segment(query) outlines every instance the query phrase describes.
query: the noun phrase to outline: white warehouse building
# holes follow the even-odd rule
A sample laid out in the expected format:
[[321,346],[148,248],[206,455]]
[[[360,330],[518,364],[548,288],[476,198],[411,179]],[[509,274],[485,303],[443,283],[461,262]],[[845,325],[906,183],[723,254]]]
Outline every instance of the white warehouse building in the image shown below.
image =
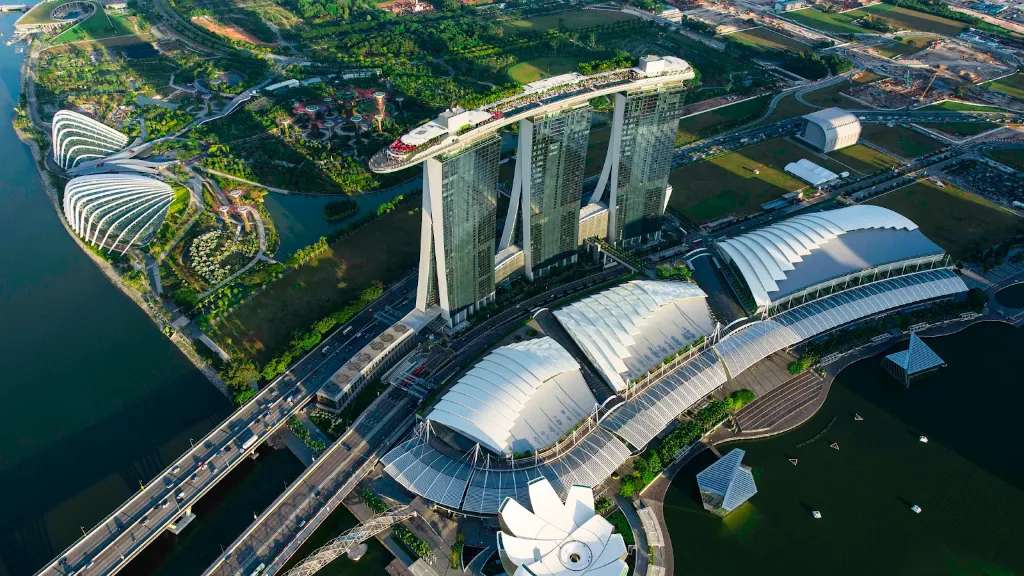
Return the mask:
[[834,107],[814,112],[803,116],[805,123],[799,138],[822,152],[827,153],[853,145],[858,142],[861,131],[860,121],[855,115],[840,108]]
[[67,183],[63,199],[63,210],[66,220],[74,231],[87,242],[107,251],[124,253],[133,246],[143,245],[149,242],[162,223],[174,196],[172,188],[164,182],[143,176],[124,174],[97,174],[74,178]]

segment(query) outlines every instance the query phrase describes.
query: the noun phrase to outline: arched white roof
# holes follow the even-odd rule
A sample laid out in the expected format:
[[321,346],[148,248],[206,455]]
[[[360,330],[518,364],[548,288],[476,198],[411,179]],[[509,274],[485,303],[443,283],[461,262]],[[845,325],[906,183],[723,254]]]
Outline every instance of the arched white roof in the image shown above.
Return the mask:
[[[796,216],[718,243],[719,250],[727,259],[733,262],[743,276],[758,306],[767,306],[773,302],[772,293],[779,292],[781,282],[786,280],[810,256],[827,244],[851,232],[869,230],[917,231],[917,225],[903,215],[883,207],[871,205],[858,205],[838,209]],[[868,269],[894,259],[904,247],[878,245],[871,251],[860,250],[855,254],[845,256],[849,266]],[[914,246],[926,250],[935,247],[929,241],[926,245]],[[892,239],[885,237],[884,243]]]
[[99,159],[120,151],[125,148],[129,140],[127,136],[90,117],[68,110],[60,110],[52,117],[51,130],[52,156],[55,162],[65,170],[74,168],[84,161]]
[[711,332],[713,324],[706,302],[706,294],[695,284],[683,282],[636,280],[600,292],[554,312],[555,316],[616,391],[625,391],[629,379],[644,373],[658,364],[667,356],[677,351],[698,338]]
[[98,174],[74,178],[66,184],[63,202],[63,209],[65,217],[72,229],[87,242],[112,251],[126,252],[131,246],[147,243],[162,223],[174,195],[172,188],[166,183],[148,177],[126,174]]
[[543,337],[497,348],[470,369],[442,398],[429,413],[427,420],[443,424],[499,454],[510,454],[518,451],[539,449],[552,444],[590,413],[596,401],[580,372],[579,365],[569,353],[550,337]]
[[514,576],[623,576],[628,568],[624,560],[627,550],[622,536],[615,533],[612,524],[595,512],[593,490],[580,486],[571,486],[564,504],[547,479],[540,478],[531,482],[528,488],[531,511],[514,499],[506,498],[498,511],[502,530],[497,536],[498,546],[502,561],[508,571],[514,569]]

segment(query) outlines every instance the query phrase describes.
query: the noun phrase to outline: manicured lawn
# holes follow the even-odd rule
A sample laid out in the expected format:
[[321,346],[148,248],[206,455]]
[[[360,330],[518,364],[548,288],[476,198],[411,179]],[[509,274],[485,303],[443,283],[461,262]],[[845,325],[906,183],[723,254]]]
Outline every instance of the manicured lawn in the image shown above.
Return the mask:
[[1015,235],[1024,229],[1024,222],[1021,218],[985,199],[948,184],[943,189],[930,181],[920,181],[914,184],[886,194],[868,202],[895,210],[915,222],[928,237],[943,247],[956,259],[963,259],[983,249]]
[[94,40],[111,37],[128,35],[134,33],[128,22],[123,16],[106,13],[101,7],[92,16],[63,32],[51,41],[54,45],[85,40]]
[[812,48],[807,44],[764,27],[759,27],[728,34],[726,38],[745,44],[760,48],[775,50],[798,52],[807,51]]
[[50,15],[53,9],[67,1],[65,0],[45,0],[34,5],[24,15],[19,18],[19,22],[23,24],[35,24],[52,21]]
[[261,364],[285,348],[295,332],[306,329],[314,322],[343,307],[376,281],[389,283],[409,272],[417,262],[419,246],[418,240],[420,223],[419,198],[407,200],[393,212],[360,227],[350,234],[331,242],[329,252],[309,264],[288,272],[219,321],[212,330],[211,336],[220,344],[234,351],[242,350]]
[[842,13],[827,13],[811,8],[786,13],[785,17],[806,26],[828,33],[865,33],[870,31],[854,23],[857,20],[868,14],[872,15],[887,22],[895,30],[910,30],[954,36],[969,26],[965,23],[909,9],[886,4],[878,4],[864,8]]
[[869,174],[885,170],[901,164],[900,160],[862,144],[857,144],[828,154],[834,160],[847,166],[854,171],[864,174]]
[[593,26],[599,26],[625,20],[631,20],[636,17],[617,11],[575,10],[572,11],[533,17],[526,19],[513,19],[503,22],[506,26],[516,29],[542,31],[554,28],[578,29]]
[[759,211],[761,204],[785,194],[806,187],[803,182],[783,171],[787,163],[806,158],[833,171],[843,171],[842,166],[815,153],[811,150],[787,139],[773,139],[753,145],[707,160],[681,167],[673,172],[670,178],[673,190],[669,208],[695,223],[707,222],[730,214],[745,215]]
[[853,23],[854,18],[845,13],[841,14],[824,12],[813,8],[802,9],[785,13],[784,17],[805,26],[828,33],[864,33],[865,29]]
[[1024,101],[1024,73],[1019,72],[1015,74],[989,83],[988,82],[987,87],[993,90],[1004,93],[1016,99]]
[[551,76],[577,71],[577,60],[572,58],[552,56],[538,58],[518,63],[508,69],[507,73],[512,80],[522,83],[527,83]]
[[1005,110],[996,106],[980,104],[951,100],[947,100],[923,107],[921,110],[935,110],[958,111],[1000,112]]
[[906,29],[925,32],[930,32],[947,36],[955,36],[969,26],[965,23],[926,13],[887,4],[877,4],[849,13],[850,15],[871,14],[888,22],[891,27],[896,30],[902,30]]
[[900,126],[889,127],[883,124],[864,124],[862,128],[861,137],[890,152],[906,159],[913,159],[941,149],[945,146],[938,140],[915,130]]
[[1024,172],[1024,149],[1016,149],[989,150],[985,154],[994,160]]
[[763,113],[771,99],[771,95],[765,95],[687,117],[681,119],[676,141],[677,145],[684,145],[719,133],[734,128],[758,118]]
[[955,138],[963,138],[983,133],[998,127],[999,125],[986,122],[949,122],[945,123],[921,123],[920,126],[947,134]]
[[931,42],[937,38],[937,36],[916,36],[918,37],[902,38],[898,41],[894,41],[876,47],[876,50],[888,58],[893,58],[915,53],[923,49]]

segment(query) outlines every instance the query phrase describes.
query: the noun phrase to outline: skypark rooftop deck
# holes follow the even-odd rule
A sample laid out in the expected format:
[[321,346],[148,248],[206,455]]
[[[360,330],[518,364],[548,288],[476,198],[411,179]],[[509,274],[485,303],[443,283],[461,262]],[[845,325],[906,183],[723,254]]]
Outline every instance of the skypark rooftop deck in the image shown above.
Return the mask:
[[370,158],[369,166],[372,171],[382,173],[398,171],[417,164],[425,160],[457,149],[492,134],[501,128],[523,119],[561,108],[578,105],[597,97],[620,92],[656,88],[667,85],[678,84],[694,78],[694,71],[686,61],[672,56],[644,56],[637,66],[585,76],[577,73],[565,74],[525,85],[520,93],[469,111],[459,108],[447,110],[436,118],[402,136]]

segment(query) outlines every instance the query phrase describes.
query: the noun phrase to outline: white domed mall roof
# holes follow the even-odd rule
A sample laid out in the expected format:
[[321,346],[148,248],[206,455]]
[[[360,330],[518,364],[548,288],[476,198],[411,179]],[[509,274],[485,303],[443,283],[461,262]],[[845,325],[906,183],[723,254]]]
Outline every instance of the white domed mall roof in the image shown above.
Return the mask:
[[627,550],[622,536],[613,532],[613,526],[603,517],[595,513],[592,489],[580,486],[571,487],[564,503],[546,479],[540,478],[530,483],[528,488],[532,512],[515,500],[507,498],[498,510],[502,531],[498,533],[498,549],[505,569],[514,576],[624,576],[629,569],[624,560]]

